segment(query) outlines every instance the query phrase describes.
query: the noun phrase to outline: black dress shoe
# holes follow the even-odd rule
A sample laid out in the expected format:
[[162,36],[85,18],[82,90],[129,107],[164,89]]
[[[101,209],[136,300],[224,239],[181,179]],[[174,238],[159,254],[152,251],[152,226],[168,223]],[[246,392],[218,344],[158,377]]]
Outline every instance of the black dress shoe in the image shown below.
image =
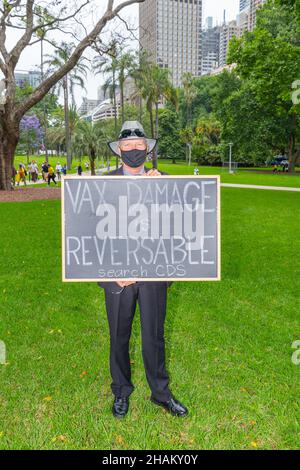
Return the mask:
[[127,414],[129,407],[129,398],[127,397],[115,397],[114,402],[112,408],[112,412],[115,417],[119,418],[123,418]]
[[161,406],[167,410],[170,413],[175,416],[185,417],[188,413],[188,409],[181,403],[172,396],[169,400],[165,401],[159,401],[155,399],[152,397],[149,399],[155,404]]

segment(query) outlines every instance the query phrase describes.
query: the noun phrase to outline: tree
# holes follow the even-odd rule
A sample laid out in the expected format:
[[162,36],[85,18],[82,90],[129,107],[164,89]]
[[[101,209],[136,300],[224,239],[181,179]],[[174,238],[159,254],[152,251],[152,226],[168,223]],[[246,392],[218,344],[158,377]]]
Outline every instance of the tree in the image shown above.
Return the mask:
[[220,123],[211,116],[207,119],[203,118],[199,120],[195,129],[195,135],[193,139],[193,148],[196,149],[198,164],[200,164],[200,157],[201,157],[209,161],[209,154],[214,150],[215,150],[219,143],[221,129],[220,128]]
[[20,128],[21,134],[20,139],[20,143],[23,143],[26,148],[27,160],[27,164],[29,164],[29,156],[41,146],[43,137],[43,131],[39,120],[35,114],[30,115],[25,115],[22,119],[20,123]]
[[178,113],[175,112],[169,109],[162,109],[159,113],[159,137],[158,146],[159,154],[165,157],[172,159],[173,163],[176,163],[176,158],[180,158],[184,157],[184,148],[181,142],[180,137],[180,129]]
[[[171,83],[169,78],[170,72],[168,69],[164,69],[155,64],[145,62],[142,67],[140,67],[139,72],[135,72],[136,82],[140,87],[142,96],[146,101],[146,106],[149,113],[152,138],[158,138],[159,124],[159,104],[164,98],[170,101],[177,106],[177,94]],[[157,147],[153,156],[153,167],[157,169]],[[155,106],[155,116],[153,113],[153,109]]]
[[187,127],[180,130],[180,141],[186,145],[186,161],[190,166],[191,162],[192,148],[192,144],[194,137],[194,133],[192,128],[188,127]]
[[[245,34],[240,40],[235,38],[231,41],[228,60],[237,64],[236,73],[247,83],[249,88],[253,93],[260,107],[281,122],[286,138],[284,146],[289,160],[289,170],[293,171],[296,163],[300,157],[300,126],[299,122],[300,108],[299,104],[292,99],[292,85],[300,76],[300,65],[299,61],[300,47],[300,31],[294,9],[292,18],[290,5],[279,5],[275,0],[267,3],[257,14],[257,26],[253,32]],[[282,132],[280,132],[277,141],[277,146],[282,147]]]
[[86,154],[89,156],[91,167],[91,175],[95,175],[95,162],[98,156],[102,146],[106,144],[107,138],[103,131],[101,123],[98,123],[94,125],[90,122],[84,121],[80,121],[77,127],[75,136],[74,140],[74,144],[79,150],[81,154]]
[[[103,74],[107,76],[106,80],[102,87],[105,96],[108,90],[110,99],[113,104],[114,112],[114,119],[115,133],[114,138],[117,139],[118,135],[118,127],[117,123],[118,117],[117,88],[117,81],[118,59],[119,54],[118,47],[118,41],[114,38],[109,45],[107,50],[105,54],[99,54],[94,58],[93,63],[93,71],[96,75],[99,74]],[[122,110],[122,118],[124,115],[124,110]],[[116,163],[118,168],[118,156]]]
[[197,95],[197,89],[193,82],[193,76],[190,72],[186,72],[182,77],[182,83],[184,92],[184,96],[186,105],[186,119],[187,127],[191,126],[192,122],[192,104],[195,99]]
[[[16,103],[16,84],[14,74],[21,55],[25,49],[42,40],[54,44],[49,34],[56,30],[63,32],[63,26],[73,21],[73,26],[79,24],[78,17],[86,8],[90,9],[92,0],[72,1],[53,1],[47,8],[36,0],[5,0],[2,4],[0,10],[0,69],[4,77],[4,84],[5,92],[1,89],[0,122],[0,190],[11,189],[12,166],[14,161],[15,150],[20,136],[20,122],[23,116],[46,95],[53,86],[73,69],[87,48],[95,42],[107,24],[119,15],[122,9],[131,4],[144,2],[146,0],[124,0],[115,7],[114,0],[107,0],[105,12],[96,22],[92,29],[84,35],[83,39],[79,40],[69,59],[60,67],[49,76],[44,78],[38,87],[26,98],[20,103]],[[6,46],[7,30],[16,30],[20,32],[15,44],[9,52]],[[44,34],[38,34],[42,30]]]
[[[87,60],[83,57],[80,58],[70,73],[66,74],[61,81],[57,82],[53,89],[59,97],[61,90],[63,90],[64,100],[65,130],[65,136],[67,159],[67,167],[70,171],[72,163],[71,142],[71,138],[69,116],[69,94],[71,94],[72,104],[74,109],[76,106],[74,92],[75,85],[82,87],[80,88],[86,90],[84,80],[87,77],[88,67],[84,61]],[[47,59],[43,64],[50,66],[46,74],[50,74],[61,67],[70,57],[75,47],[74,43],[70,43],[62,42],[60,46],[56,48],[53,55],[46,54]]]

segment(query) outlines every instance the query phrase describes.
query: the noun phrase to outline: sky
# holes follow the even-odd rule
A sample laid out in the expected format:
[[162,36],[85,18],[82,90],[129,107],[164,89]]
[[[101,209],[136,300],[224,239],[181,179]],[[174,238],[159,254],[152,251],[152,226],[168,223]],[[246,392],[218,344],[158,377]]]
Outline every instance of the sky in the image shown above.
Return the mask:
[[[221,24],[223,20],[223,13],[226,9],[226,20],[228,21],[236,18],[239,8],[239,0],[203,0],[203,25],[207,16],[212,16],[214,19],[214,24]],[[33,68],[40,64],[40,46],[31,46],[22,54],[21,59],[17,67],[17,70],[28,70]],[[75,93],[77,105],[80,106],[82,100],[82,96],[86,96],[90,99],[97,99],[97,88],[104,80],[99,76],[95,77],[91,74],[89,74],[86,84],[87,93],[79,89],[77,89]],[[122,11],[122,17],[131,25],[138,27],[138,5],[131,5]],[[11,46],[15,43],[14,39],[8,35],[8,45]],[[132,46],[137,48],[138,44],[137,41],[135,41]],[[93,24],[93,15],[91,15],[90,23]],[[117,0],[116,4],[120,3],[122,0]],[[101,1],[105,7],[106,2]],[[51,51],[46,49],[46,53]]]

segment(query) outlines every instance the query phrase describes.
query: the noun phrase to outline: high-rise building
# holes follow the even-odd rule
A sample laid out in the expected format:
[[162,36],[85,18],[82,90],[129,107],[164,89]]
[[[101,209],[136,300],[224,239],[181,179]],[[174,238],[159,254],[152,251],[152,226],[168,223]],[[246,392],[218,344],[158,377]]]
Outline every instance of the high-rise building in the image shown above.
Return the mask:
[[231,20],[228,24],[224,23],[220,28],[220,32],[219,55],[219,67],[224,67],[227,63],[227,56],[229,44],[230,41],[234,36],[239,37],[239,28],[236,20]]
[[249,7],[239,13],[237,17],[237,24],[239,28],[239,36],[240,36],[246,31],[248,31],[249,23],[250,8]]
[[252,32],[255,27],[256,23],[256,15],[258,8],[259,8],[267,1],[265,0],[250,0],[249,15],[248,26],[248,30]]
[[250,0],[240,0],[239,11],[241,12],[248,8],[249,8],[250,4]]
[[208,17],[205,22],[206,26],[202,33],[202,69],[201,71],[202,75],[208,74],[214,69],[218,67],[219,59],[220,28],[217,26],[213,27],[213,21],[212,17]]
[[89,99],[83,96],[83,100],[81,106],[80,106],[78,111],[79,115],[84,115],[89,113],[95,109],[99,104],[99,100]]
[[28,83],[32,88],[36,88],[41,82],[41,71],[36,70],[32,70],[26,71],[20,70],[15,72],[15,77],[16,85],[19,87],[26,83]]
[[164,68],[168,68],[171,73],[172,82],[174,86],[180,86],[182,83],[182,76],[185,72],[189,72],[194,76],[201,76],[201,48],[202,26],[202,0],[147,0],[139,5],[139,24],[141,48],[145,50],[151,55],[153,62]]
[[205,29],[211,29],[213,26],[213,17],[209,16],[211,17],[207,17],[205,21]]

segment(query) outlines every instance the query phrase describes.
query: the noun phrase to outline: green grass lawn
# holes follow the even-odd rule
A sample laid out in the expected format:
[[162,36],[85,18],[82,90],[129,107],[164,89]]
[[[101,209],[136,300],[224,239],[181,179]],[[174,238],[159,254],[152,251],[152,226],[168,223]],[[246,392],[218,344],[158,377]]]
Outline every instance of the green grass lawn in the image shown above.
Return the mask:
[[[299,176],[279,173],[277,174],[259,174],[246,171],[249,170],[253,170],[254,168],[240,168],[236,174],[230,174],[221,167],[201,166],[197,166],[194,162],[190,167],[183,161],[179,161],[174,165],[170,161],[162,159],[158,161],[158,168],[163,171],[173,174],[193,174],[195,166],[199,168],[200,174],[207,175],[221,175],[221,183],[228,183],[249,184],[258,185],[279,186],[292,187],[300,187],[300,169],[296,168],[299,172]],[[66,157],[49,157],[49,162],[55,167],[58,160],[62,164],[66,163]],[[22,156],[15,156],[15,168],[21,162],[26,164],[26,157]],[[79,163],[79,159],[73,159],[72,168],[69,173],[77,173],[77,167]],[[38,162],[40,169],[44,159],[44,157],[31,157]],[[116,157],[111,157],[110,164],[112,168],[116,165]],[[263,167],[264,168],[255,168],[259,171],[269,171],[272,169]],[[87,157],[84,157],[81,162],[89,161]],[[151,167],[152,163],[147,161],[146,166]]]
[[[276,174],[261,174],[252,172],[248,172],[246,168],[241,168],[234,174],[230,174],[221,167],[202,166],[193,165],[189,166],[184,163],[186,162],[181,162],[174,164],[163,161],[159,161],[158,168],[171,174],[189,174],[193,175],[194,169],[197,166],[199,169],[199,175],[221,175],[221,183],[246,184],[259,185],[276,186],[295,187],[300,188],[300,175],[292,175],[280,173]],[[256,169],[260,171],[265,170],[264,168]]]
[[300,244],[299,193],[222,188],[222,280],[218,282],[176,282],[169,288],[166,334],[167,367],[171,380],[171,391],[190,409],[190,415],[183,419],[173,417],[149,401],[150,394],[142,363],[138,306],[132,331],[131,350],[133,382],[136,388],[131,396],[130,410],[124,421],[117,421],[111,414],[112,396],[110,388],[109,359],[109,336],[103,292],[96,284],[61,283],[60,201],[44,201],[0,204],[0,294],[0,337],[7,345],[7,364],[0,367],[0,449],[7,449],[220,449],[286,449],[299,448],[300,436],[300,368],[291,363],[292,342],[300,338],[299,262]]

